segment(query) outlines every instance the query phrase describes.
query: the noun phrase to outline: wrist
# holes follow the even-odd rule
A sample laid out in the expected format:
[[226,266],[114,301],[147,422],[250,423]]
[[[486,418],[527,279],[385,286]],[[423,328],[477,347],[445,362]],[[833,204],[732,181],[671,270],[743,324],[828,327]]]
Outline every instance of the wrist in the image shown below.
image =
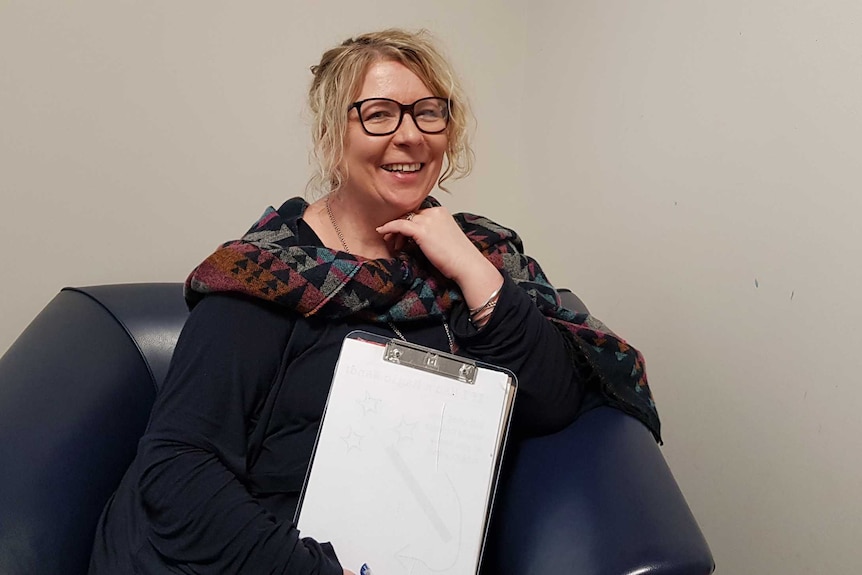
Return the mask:
[[458,285],[463,295],[468,309],[475,309],[485,304],[493,292],[500,289],[503,284],[503,277],[499,270],[482,256],[481,261],[471,262],[468,273],[458,279],[453,278]]
[[492,316],[497,302],[497,294],[484,306],[476,310],[475,312],[471,311],[469,315],[469,321],[475,328],[480,329],[484,327],[488,323]]
[[487,311],[494,308],[496,306],[500,291],[502,288],[502,283],[501,286],[494,290],[482,304],[474,308],[469,308],[469,313],[472,318],[483,314]]
[[498,303],[499,297],[504,285],[504,280],[502,280],[496,289],[491,292],[484,301],[472,308],[468,303],[468,317],[471,324],[479,330],[488,323],[492,316]]

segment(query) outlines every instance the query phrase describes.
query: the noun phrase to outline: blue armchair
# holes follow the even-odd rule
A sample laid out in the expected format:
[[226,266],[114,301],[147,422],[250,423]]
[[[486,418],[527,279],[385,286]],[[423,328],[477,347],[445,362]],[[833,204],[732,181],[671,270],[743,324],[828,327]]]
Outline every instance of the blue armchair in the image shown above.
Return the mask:
[[[132,460],[157,389],[164,379],[174,346],[187,314],[180,284],[133,284],[63,289],[37,317],[0,360],[0,573],[10,575],[65,574],[86,574],[95,526],[102,508]],[[699,575],[711,573],[714,567],[709,548],[649,431],[636,420],[611,408],[599,407],[587,412],[562,432],[510,445],[491,526],[483,573],[530,575]],[[563,294],[574,307],[583,305],[571,294]]]

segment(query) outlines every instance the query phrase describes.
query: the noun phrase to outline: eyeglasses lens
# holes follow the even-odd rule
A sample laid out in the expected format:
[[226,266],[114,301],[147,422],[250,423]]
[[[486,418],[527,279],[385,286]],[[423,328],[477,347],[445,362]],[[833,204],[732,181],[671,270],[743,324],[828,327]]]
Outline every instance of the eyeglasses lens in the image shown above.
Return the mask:
[[[360,109],[360,117],[365,128],[370,134],[381,135],[393,133],[397,128],[401,120],[402,108],[400,104],[394,101],[382,99],[371,99],[362,102]],[[412,104],[412,115],[417,126],[422,131],[428,133],[440,133],[446,128],[448,121],[448,108],[446,100],[441,98],[424,98]]]

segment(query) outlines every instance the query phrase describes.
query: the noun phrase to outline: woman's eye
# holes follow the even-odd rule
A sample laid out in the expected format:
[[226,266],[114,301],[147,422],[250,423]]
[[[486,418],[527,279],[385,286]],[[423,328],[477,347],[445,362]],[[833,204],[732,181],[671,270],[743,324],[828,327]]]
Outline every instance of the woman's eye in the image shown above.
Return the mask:
[[429,109],[425,110],[417,110],[417,116],[424,119],[437,119],[443,116],[439,110]]
[[390,119],[394,117],[391,111],[387,110],[370,110],[365,113],[364,116],[365,121],[384,121]]

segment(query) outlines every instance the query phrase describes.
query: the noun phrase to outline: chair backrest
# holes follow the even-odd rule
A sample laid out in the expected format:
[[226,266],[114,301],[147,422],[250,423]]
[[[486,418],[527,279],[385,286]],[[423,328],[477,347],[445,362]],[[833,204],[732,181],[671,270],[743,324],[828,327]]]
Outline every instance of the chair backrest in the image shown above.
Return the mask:
[[137,442],[146,425],[156,389],[165,376],[176,339],[188,313],[183,301],[181,284],[134,284],[62,290],[0,359],[0,573],[86,573],[94,530],[101,510],[136,453]]

